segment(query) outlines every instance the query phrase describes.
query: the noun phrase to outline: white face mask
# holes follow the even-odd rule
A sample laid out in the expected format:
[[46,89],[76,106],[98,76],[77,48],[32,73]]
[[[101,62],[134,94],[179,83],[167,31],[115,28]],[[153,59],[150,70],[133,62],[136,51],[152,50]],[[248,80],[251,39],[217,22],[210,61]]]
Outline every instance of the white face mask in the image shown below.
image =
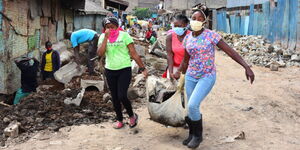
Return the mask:
[[204,22],[193,20],[191,20],[190,23],[191,29],[194,31],[200,31],[203,27]]

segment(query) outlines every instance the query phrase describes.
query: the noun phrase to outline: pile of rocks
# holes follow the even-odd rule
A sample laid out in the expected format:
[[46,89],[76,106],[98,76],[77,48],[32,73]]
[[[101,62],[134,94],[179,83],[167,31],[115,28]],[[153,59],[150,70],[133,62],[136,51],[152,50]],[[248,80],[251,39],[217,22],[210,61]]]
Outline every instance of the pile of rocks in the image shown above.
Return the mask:
[[[90,78],[85,74],[82,76],[73,78],[68,84],[64,85],[53,80],[44,82],[39,87],[36,93],[33,93],[21,101],[21,103],[15,106],[9,106],[7,107],[0,105],[0,136],[0,146],[4,146],[5,142],[8,138],[28,139],[28,134],[33,133],[37,131],[46,129],[54,131],[58,131],[61,127],[84,124],[96,124],[111,119],[115,116],[114,113],[110,95],[104,91],[99,91],[95,88],[91,87],[86,88],[86,90],[82,99],[80,106],[72,105],[65,105],[64,100],[69,97],[74,99],[80,91],[81,87],[81,79],[100,79],[100,77],[94,77]],[[141,80],[136,78],[136,80],[135,87],[136,89],[143,84]],[[140,91],[138,97],[142,97],[145,91]],[[137,107],[139,101],[134,101],[133,107]]]
[[274,44],[269,42],[261,36],[246,36],[234,34],[220,33],[227,43],[237,51],[237,52],[241,54],[248,63],[260,66],[269,67],[275,66],[282,67],[296,66],[300,67],[300,52],[295,52],[294,50],[290,50],[285,48],[279,44]]

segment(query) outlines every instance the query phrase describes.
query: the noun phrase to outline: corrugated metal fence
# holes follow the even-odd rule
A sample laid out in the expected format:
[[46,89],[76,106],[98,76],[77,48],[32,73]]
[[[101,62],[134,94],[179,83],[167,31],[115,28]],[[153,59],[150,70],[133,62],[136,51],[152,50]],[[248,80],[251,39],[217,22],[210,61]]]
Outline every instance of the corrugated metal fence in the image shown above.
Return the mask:
[[298,35],[298,44],[300,41],[300,28],[298,24],[298,17],[300,17],[298,7],[300,3],[300,0],[277,0],[277,4],[276,7],[270,7],[270,1],[263,2],[261,7],[257,7],[256,3],[250,4],[249,10],[244,10],[234,9],[228,10],[222,9],[217,11],[217,31],[223,31],[229,33],[234,33],[244,35],[261,35],[268,39],[272,42],[279,42],[285,47],[294,50],[295,48],[300,49],[300,45],[297,46],[297,33]]

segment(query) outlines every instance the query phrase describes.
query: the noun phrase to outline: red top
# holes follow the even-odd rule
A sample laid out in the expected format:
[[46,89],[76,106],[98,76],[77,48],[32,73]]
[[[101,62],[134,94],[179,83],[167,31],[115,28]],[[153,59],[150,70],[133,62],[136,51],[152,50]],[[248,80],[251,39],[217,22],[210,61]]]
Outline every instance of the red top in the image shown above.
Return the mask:
[[[172,34],[172,50],[174,55],[173,56],[173,60],[174,64],[172,64],[176,67],[179,67],[181,62],[182,62],[183,58],[184,58],[185,50],[183,46],[183,43],[179,41],[178,37],[177,39],[177,34],[174,32],[170,33]],[[186,35],[190,33],[189,29],[186,34]]]
[[149,30],[146,32],[146,37],[147,39],[151,38],[152,32],[153,31]]

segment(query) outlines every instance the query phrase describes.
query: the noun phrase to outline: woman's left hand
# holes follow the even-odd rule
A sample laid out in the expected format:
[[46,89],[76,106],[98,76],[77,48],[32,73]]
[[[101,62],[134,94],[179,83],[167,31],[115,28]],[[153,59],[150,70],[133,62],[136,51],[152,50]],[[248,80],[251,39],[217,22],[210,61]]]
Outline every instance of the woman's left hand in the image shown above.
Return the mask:
[[146,79],[148,76],[148,72],[146,68],[142,73]]
[[247,80],[251,79],[250,80],[251,85],[252,84],[255,78],[255,76],[253,72],[250,67],[247,67],[245,71]]

